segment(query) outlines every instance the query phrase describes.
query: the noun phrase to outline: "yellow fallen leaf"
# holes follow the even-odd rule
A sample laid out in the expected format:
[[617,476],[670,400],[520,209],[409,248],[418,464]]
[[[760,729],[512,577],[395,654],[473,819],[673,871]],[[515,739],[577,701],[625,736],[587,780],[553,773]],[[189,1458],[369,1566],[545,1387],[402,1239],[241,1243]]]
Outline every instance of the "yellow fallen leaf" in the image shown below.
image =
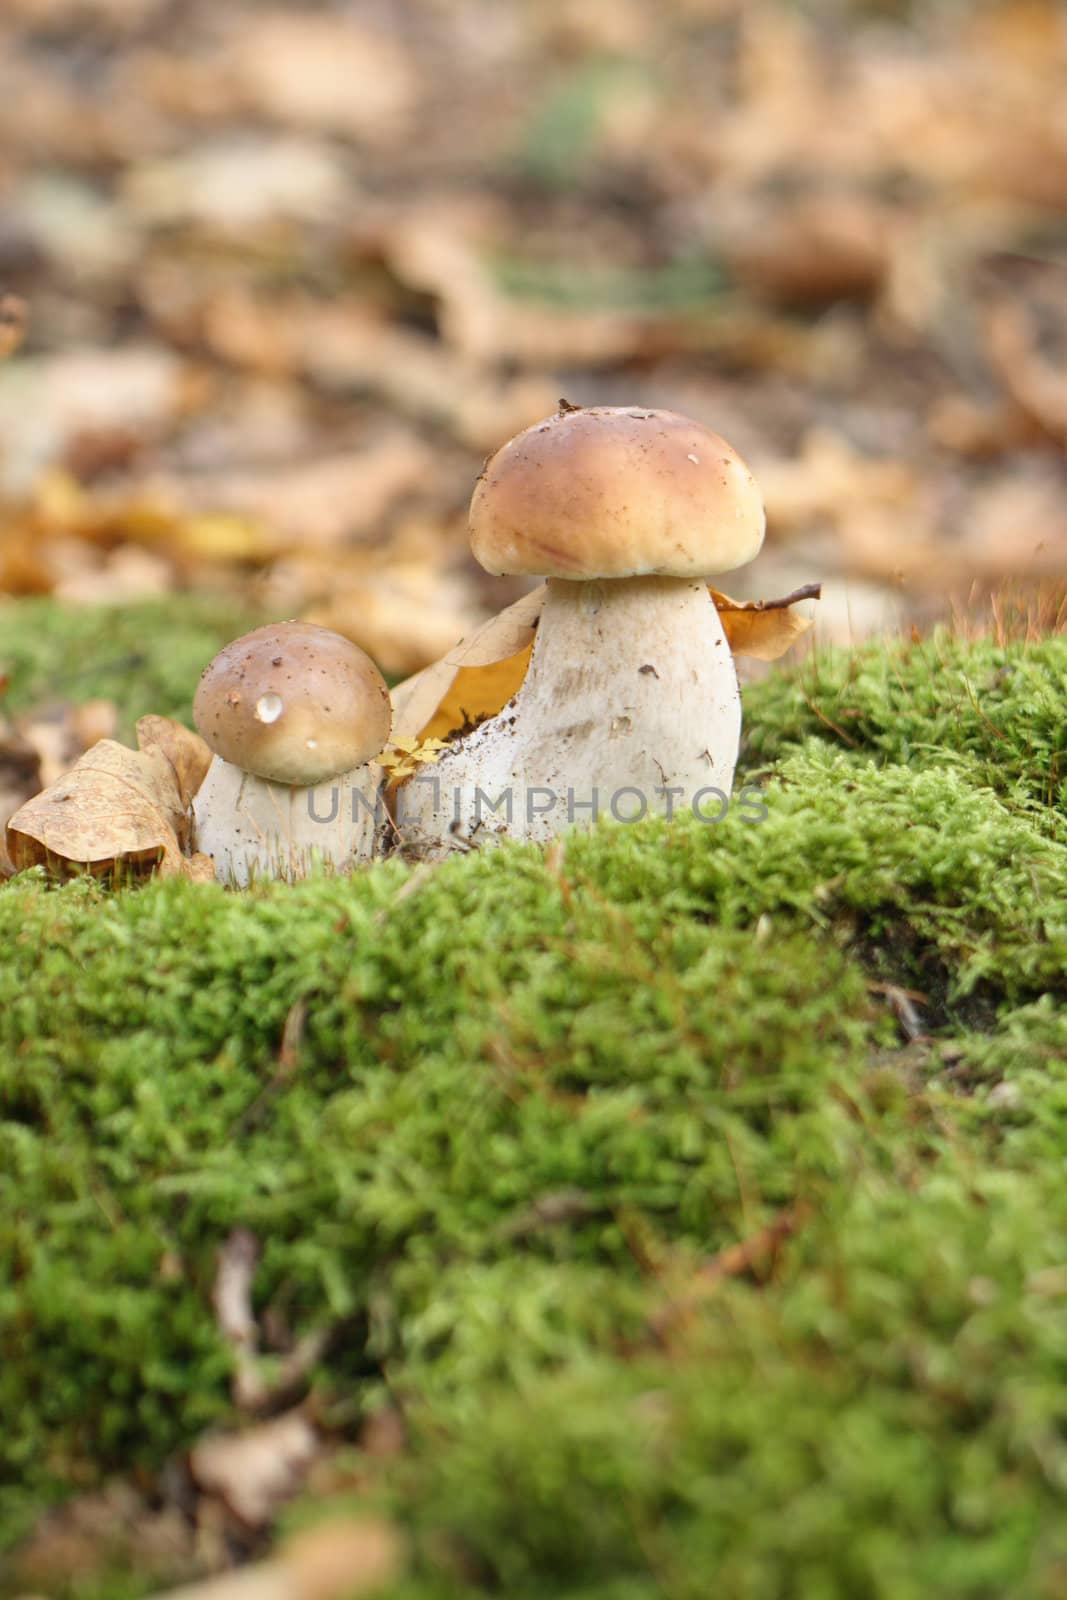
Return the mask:
[[189,557],[219,562],[264,560],[277,552],[278,537],[258,518],[219,513],[194,516],[179,525],[177,536],[183,553]]
[[781,601],[738,602],[708,586],[718,610],[725,634],[733,654],[768,661],[776,659],[786,652],[799,638],[813,626],[812,620],[797,613],[793,608],[799,600],[819,597],[820,585],[807,585]]
[[481,666],[460,668],[455,674],[448,690],[433,716],[422,731],[424,737],[441,737],[472,726],[490,716],[496,715],[518,691],[524,680],[533,649],[533,637],[522,650],[495,662]]
[[[464,725],[464,710],[473,721],[496,714],[521,684],[525,674],[537,622],[544,602],[545,589],[543,584],[494,617],[438,661],[396,686],[392,692],[394,714],[392,746],[402,748],[404,738],[416,743],[423,737],[440,737]],[[493,669],[515,657],[523,658],[508,672],[483,678],[483,669]]]
[[375,758],[375,763],[387,771],[390,783],[394,786],[402,780],[412,775],[419,765],[435,763],[448,747],[447,741],[434,737],[429,737],[420,742],[408,739],[403,739],[403,749],[388,748]]

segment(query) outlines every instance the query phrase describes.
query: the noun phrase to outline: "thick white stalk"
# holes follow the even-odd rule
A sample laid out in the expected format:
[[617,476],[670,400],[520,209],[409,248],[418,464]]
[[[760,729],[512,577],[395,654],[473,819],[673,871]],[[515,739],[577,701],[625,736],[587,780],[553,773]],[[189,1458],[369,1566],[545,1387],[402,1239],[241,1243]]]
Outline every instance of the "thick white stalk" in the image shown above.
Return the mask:
[[305,878],[316,862],[327,864],[340,873],[371,857],[383,822],[382,769],[368,763],[309,788],[273,783],[246,773],[216,755],[193,802],[195,849],[214,857],[216,879],[239,889],[260,878]]
[[653,812],[673,816],[692,806],[711,821],[724,806],[711,791],[729,796],[740,737],[740,695],[732,656],[713,600],[703,581],[656,576],[617,580],[549,581],[529,668],[519,693],[498,713],[398,791],[397,819],[401,840],[426,846],[488,842],[499,835],[543,842],[571,826],[590,826],[598,816],[628,821]]

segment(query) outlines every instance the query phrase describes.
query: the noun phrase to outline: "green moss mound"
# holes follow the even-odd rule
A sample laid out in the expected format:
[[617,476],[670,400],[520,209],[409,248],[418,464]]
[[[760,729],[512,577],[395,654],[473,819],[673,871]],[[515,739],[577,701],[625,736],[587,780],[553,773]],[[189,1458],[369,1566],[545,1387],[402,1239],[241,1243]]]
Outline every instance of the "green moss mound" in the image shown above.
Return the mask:
[[1062,839],[1067,808],[1067,722],[1063,710],[1067,687],[1067,663],[1062,635],[1024,644],[999,644],[990,639],[965,640],[943,629],[922,642],[896,641],[859,651],[821,650],[802,668],[771,674],[748,695],[747,746],[750,761],[772,761],[807,737],[815,737],[862,760],[957,768],[974,784],[991,786],[1012,809],[1025,809],[1035,825],[1056,831]]
[[[262,1241],[255,1302],[270,1324],[324,1339],[311,1382],[320,1417],[340,1442],[386,1402],[403,1408],[409,1443],[388,1467],[352,1461],[411,1536],[416,1557],[405,1600],[497,1594],[557,1600],[675,1597],[1042,1596],[1067,1593],[1067,1256],[1067,861],[1059,769],[1067,640],[1004,648],[941,637],[822,662],[773,675],[746,697],[750,773],[764,772],[766,818],[606,825],[545,852],[525,847],[236,895],[177,882],[111,894],[88,882],[53,889],[31,873],[0,889],[0,1546],[10,1548],[45,1504],[121,1472],[148,1484],[212,1422],[233,1420],[230,1359],[209,1299],[219,1246],[240,1226]],[[144,1592],[129,1574],[69,1591],[102,1596]],[[898,1003],[908,988],[926,1036],[909,1041]]]
[[223,599],[183,597],[148,601],[130,606],[87,606],[70,610],[44,598],[0,602],[0,676],[4,684],[0,709],[12,715],[42,704],[78,704],[97,697],[114,700],[120,715],[121,737],[129,739],[137,717],[150,711],[191,723],[192,697],[201,671],[223,645],[263,619]]

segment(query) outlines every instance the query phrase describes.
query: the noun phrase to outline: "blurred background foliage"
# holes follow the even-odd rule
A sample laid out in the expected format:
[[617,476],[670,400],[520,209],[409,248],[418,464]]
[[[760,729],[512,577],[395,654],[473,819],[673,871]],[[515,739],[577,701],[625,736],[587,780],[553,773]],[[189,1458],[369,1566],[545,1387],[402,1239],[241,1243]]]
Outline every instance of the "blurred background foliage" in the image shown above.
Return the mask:
[[0,595],[53,594],[74,604],[144,600],[182,590],[220,591],[255,615],[304,615],[350,633],[395,676],[418,668],[517,592],[477,570],[466,551],[465,506],[482,457],[558,401],[672,405],[718,428],[749,458],[767,494],[770,533],[764,556],[734,582],[743,598],[824,579],[819,633],[844,640],[938,615],[951,597],[1021,579],[1046,586],[1046,620],[1055,623],[1067,548],[1067,271],[1067,11],[1054,0],[804,0],[330,0],[288,5],[245,0],[6,0],[0,24],[0,286],[29,304],[26,343],[0,370]]

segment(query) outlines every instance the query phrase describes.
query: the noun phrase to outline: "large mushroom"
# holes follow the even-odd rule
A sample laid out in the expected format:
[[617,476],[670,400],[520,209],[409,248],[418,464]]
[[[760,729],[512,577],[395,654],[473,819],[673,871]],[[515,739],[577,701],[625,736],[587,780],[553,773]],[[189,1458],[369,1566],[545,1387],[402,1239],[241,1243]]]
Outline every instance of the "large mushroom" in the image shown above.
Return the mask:
[[290,621],[260,627],[223,648],[203,673],[194,702],[194,720],[215,757],[193,802],[196,849],[214,858],[217,879],[240,888],[261,877],[301,878],[317,859],[343,871],[372,855],[384,817],[381,769],[369,763],[381,752],[390,734],[391,710],[386,684],[369,657],[345,637],[316,625]]
[[765,521],[760,494],[748,467],[725,441],[706,427],[674,412],[627,407],[567,409],[515,436],[489,460],[476,486],[470,512],[471,545],[476,558],[493,574],[548,576],[529,667],[518,691],[499,713],[455,740],[434,766],[408,780],[395,797],[401,837],[430,846],[510,837],[541,841],[604,815],[626,822],[656,811],[670,816],[688,806],[713,821],[727,804],[740,742],[740,694],[731,651],[706,579],[751,561],[762,545]]

